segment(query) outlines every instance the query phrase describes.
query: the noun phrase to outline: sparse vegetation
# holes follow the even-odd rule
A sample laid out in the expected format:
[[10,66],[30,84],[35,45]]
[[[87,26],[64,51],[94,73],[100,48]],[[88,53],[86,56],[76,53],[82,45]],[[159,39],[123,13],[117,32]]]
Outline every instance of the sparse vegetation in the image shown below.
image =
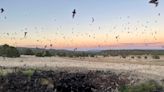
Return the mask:
[[35,54],[35,56],[40,57],[51,57],[52,56],[50,52],[48,51],[42,51],[44,52],[39,52]]
[[30,69],[22,71],[23,74],[29,77],[30,77],[34,74],[34,70]]
[[44,51],[43,54],[44,57],[51,57],[52,56],[50,52],[48,51]]
[[67,53],[57,53],[57,56],[64,57],[68,56],[65,54]]
[[39,52],[34,55],[37,57],[44,57],[43,54],[44,53]]
[[95,55],[93,54],[91,54],[90,57],[95,57]]
[[145,56],[143,57],[146,59],[149,57]]
[[152,58],[155,59],[160,59],[160,56],[156,55],[153,55]]
[[27,49],[26,48],[25,55],[34,55],[34,53],[31,49]]
[[126,58],[128,56],[124,54],[121,55],[122,58]]
[[[0,76],[1,82],[0,87],[1,85],[0,92],[112,92],[122,86],[126,84],[129,84],[128,78],[121,79],[119,78],[123,76],[122,75],[118,75],[109,71],[109,72],[100,71],[100,72],[95,71],[81,72],[60,71],[47,71],[37,70],[33,72],[33,70],[21,70],[17,72],[8,73],[8,74],[4,76]],[[116,83],[117,85],[117,86],[115,85]],[[109,88],[110,86],[110,90]]]
[[130,57],[133,59],[136,57],[132,56]]
[[[8,45],[2,45],[4,46],[0,46],[0,56],[7,57],[18,57],[21,55],[19,54],[26,55],[34,55],[38,57],[48,57],[52,56],[67,57],[72,57],[70,58],[77,57],[92,57],[101,56],[105,57],[112,56],[121,56],[122,58],[126,58],[127,56],[134,55],[130,57],[132,58],[130,59],[134,59],[136,55],[136,58],[140,59],[141,57],[141,55],[153,55],[152,58],[155,59],[159,59],[161,58],[157,55],[164,55],[164,50],[112,50],[96,51],[97,52],[91,51],[75,51],[63,50],[47,49],[45,52],[45,49],[31,48],[18,48],[12,47]],[[148,58],[147,56],[143,56],[143,58],[147,59]]]
[[138,59],[141,59],[141,56],[137,56]]
[[144,83],[138,85],[132,86],[124,86],[120,88],[120,92],[163,92],[164,90],[162,87],[163,86],[161,86],[156,82],[152,80],[151,80],[149,81],[148,81]]

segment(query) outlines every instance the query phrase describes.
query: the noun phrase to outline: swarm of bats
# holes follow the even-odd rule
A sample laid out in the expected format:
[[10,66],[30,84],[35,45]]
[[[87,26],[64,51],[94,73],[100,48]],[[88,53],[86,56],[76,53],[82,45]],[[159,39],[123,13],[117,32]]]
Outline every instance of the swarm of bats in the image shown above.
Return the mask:
[[149,3],[151,4],[155,4],[156,8],[157,7],[159,3],[158,0],[150,0]]

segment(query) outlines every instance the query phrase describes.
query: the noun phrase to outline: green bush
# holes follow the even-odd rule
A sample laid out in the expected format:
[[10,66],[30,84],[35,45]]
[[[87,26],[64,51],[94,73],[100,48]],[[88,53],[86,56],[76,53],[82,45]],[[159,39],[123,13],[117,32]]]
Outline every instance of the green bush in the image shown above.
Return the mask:
[[44,51],[43,54],[43,56],[47,57],[51,57],[52,56],[50,52],[48,51]]
[[43,54],[44,53],[39,52],[34,55],[37,57],[44,57]]
[[103,57],[108,57],[108,54],[103,54]]
[[51,57],[53,55],[48,51],[42,51],[44,52],[39,52],[34,55],[37,57]]
[[16,57],[20,57],[20,54],[18,50],[14,47],[10,46],[6,44],[2,46],[0,50],[0,55],[4,57],[9,57],[13,58]]
[[60,52],[62,53],[57,53],[57,56],[64,57],[68,56],[65,54],[67,53],[62,52],[64,53]]
[[155,81],[151,80],[152,81],[148,81],[144,83],[138,85],[132,86],[124,86],[120,88],[120,92],[163,92],[164,91],[162,87],[163,86],[161,86],[157,83]]
[[143,58],[147,59],[149,57],[146,56]]
[[136,57],[132,56],[130,57],[133,59]]
[[160,56],[156,55],[153,55],[152,58],[155,59],[160,59]]
[[69,54],[68,57],[73,58],[73,55],[71,54]]
[[26,49],[24,54],[27,55],[34,55],[34,52],[30,49]]
[[138,59],[141,59],[141,56],[137,56]]
[[22,71],[23,74],[29,77],[30,77],[34,74],[35,70],[29,69],[30,70],[26,70]]
[[93,54],[91,54],[90,57],[95,57],[95,55]]
[[126,55],[121,55],[122,58],[126,58]]

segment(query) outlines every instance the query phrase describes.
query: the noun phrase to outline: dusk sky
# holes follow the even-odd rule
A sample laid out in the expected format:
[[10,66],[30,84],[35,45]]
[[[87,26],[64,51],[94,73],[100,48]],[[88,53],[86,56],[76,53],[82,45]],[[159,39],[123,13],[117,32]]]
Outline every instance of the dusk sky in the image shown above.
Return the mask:
[[[78,48],[79,50],[98,49],[163,49],[164,47],[164,0],[159,0],[159,5],[160,6],[156,7],[152,4],[148,4],[149,0],[1,0],[0,4],[0,8],[4,8],[4,12],[0,14],[0,45],[5,44],[9,44],[18,47],[34,47],[44,48],[47,44],[47,48],[62,49],[71,49]],[[77,13],[74,19],[72,17],[72,12],[75,8]],[[24,36],[24,32],[28,32],[25,38]],[[92,22],[92,18],[94,18],[94,22]]]

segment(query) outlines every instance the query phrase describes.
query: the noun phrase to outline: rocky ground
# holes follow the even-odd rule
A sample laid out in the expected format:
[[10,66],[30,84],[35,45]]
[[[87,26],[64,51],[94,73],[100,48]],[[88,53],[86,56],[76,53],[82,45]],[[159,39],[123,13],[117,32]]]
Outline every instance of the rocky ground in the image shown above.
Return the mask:
[[0,92],[117,92],[119,88],[120,87],[124,85],[129,84],[133,81],[129,78],[129,76],[122,74],[115,74],[111,72],[94,71],[82,72],[72,72],[60,71],[62,72],[56,71],[31,71],[29,72],[28,70],[25,72],[20,71],[15,73],[10,73],[4,76],[0,76]]

